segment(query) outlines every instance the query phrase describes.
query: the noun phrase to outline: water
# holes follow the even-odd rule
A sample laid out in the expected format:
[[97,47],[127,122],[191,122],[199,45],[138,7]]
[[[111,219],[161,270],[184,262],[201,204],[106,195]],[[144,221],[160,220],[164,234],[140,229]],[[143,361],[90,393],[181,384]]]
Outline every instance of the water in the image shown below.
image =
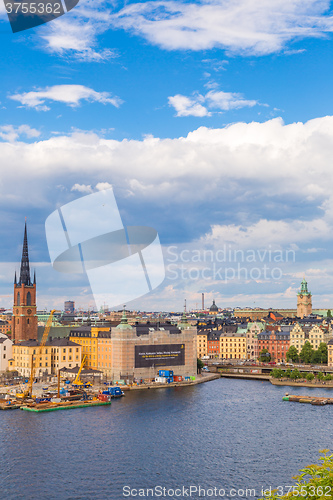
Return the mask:
[[[172,489],[192,486],[225,489],[225,498],[246,498],[241,492],[230,496],[230,489],[254,488],[258,498],[262,487],[292,485],[291,478],[302,466],[318,461],[319,450],[325,448],[333,449],[332,423],[333,417],[333,405],[319,407],[281,401],[285,392],[317,395],[332,394],[329,389],[289,388],[272,386],[269,382],[225,379],[220,379],[208,383],[186,388],[169,388],[126,393],[126,397],[113,401],[111,406],[40,414],[20,411],[0,412],[0,495],[3,500],[21,499],[34,500],[117,500],[128,498],[202,498],[192,490],[191,497],[178,490],[172,495]],[[151,491],[140,497],[140,488],[153,488],[157,486],[166,487],[165,496],[153,496]],[[209,498],[222,498],[214,495]]]

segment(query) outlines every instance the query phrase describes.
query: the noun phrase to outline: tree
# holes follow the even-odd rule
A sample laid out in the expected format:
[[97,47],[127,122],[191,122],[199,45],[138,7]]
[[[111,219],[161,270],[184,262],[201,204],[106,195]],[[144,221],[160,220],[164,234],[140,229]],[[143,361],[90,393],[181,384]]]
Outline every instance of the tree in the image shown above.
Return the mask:
[[332,314],[330,309],[328,309],[327,312],[327,317],[330,318],[332,317]]
[[[285,488],[274,490],[265,496],[265,500],[279,500],[296,499],[315,500],[321,498],[328,499],[332,498],[331,492],[333,491],[333,476],[332,472],[333,468],[333,455],[327,455],[329,450],[322,450],[319,452],[325,456],[320,457],[321,464],[317,465],[312,464],[299,471],[302,473],[294,477],[296,483],[287,493],[283,495],[286,490]],[[264,500],[262,497],[260,500]]]
[[287,369],[284,375],[286,378],[290,378],[291,377],[291,373],[292,373],[291,369]]
[[291,379],[295,380],[301,378],[301,375],[298,369],[294,369],[291,374],[290,377]]
[[321,342],[317,351],[320,355],[320,361],[318,362],[322,363],[327,364],[328,356],[328,351],[327,344],[322,342],[322,344]]
[[201,373],[201,371],[204,366],[204,364],[200,358],[197,358],[197,373]]
[[278,368],[274,368],[271,372],[271,376],[274,378],[282,378],[284,374],[283,370]]
[[292,360],[290,361],[296,362],[300,359],[299,358],[297,350],[295,346],[290,346],[289,350],[287,351],[286,356],[287,361]]
[[307,381],[312,381],[314,378],[314,374],[312,373],[307,373],[306,378]]
[[269,362],[271,360],[271,356],[269,352],[265,347],[259,354],[259,360],[262,362]]
[[306,341],[303,346],[301,351],[299,357],[304,363],[311,363],[311,361],[313,353],[313,349],[309,341]]
[[322,372],[319,372],[317,375],[317,379],[320,381],[322,381],[324,378],[324,376]]
[[331,374],[327,374],[324,378],[325,381],[331,381],[332,379],[332,375]]

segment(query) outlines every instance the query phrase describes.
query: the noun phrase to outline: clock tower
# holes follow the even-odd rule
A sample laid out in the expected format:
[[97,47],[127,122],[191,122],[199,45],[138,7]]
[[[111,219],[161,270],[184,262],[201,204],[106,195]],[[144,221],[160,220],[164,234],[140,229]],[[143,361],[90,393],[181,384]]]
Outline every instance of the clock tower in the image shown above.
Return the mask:
[[16,271],[15,273],[14,286],[14,299],[12,325],[12,339],[15,343],[26,340],[33,339],[37,339],[38,321],[36,311],[36,279],[35,275],[32,283],[30,272],[30,268],[28,250],[27,227],[25,223],[22,257],[21,262],[19,281],[17,281]]
[[308,291],[306,279],[304,278],[301,284],[301,289],[299,293],[298,291],[297,298],[297,316],[301,318],[305,316],[307,316],[312,313],[312,297],[311,292]]

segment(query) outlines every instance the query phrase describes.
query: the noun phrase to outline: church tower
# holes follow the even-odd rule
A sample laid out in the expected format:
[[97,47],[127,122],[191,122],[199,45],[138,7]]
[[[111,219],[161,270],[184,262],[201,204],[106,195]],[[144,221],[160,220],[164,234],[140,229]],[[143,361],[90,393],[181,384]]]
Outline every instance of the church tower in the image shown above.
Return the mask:
[[297,298],[297,316],[301,318],[305,316],[307,316],[312,313],[312,297],[311,292],[308,291],[306,279],[304,278],[301,284],[301,289],[299,293],[298,291]]
[[32,283],[30,272],[28,249],[27,228],[25,223],[22,257],[21,262],[19,281],[17,283],[17,277],[15,271],[14,288],[14,300],[12,326],[12,339],[15,343],[26,340],[33,339],[37,339],[38,321],[36,311],[36,279],[35,275]]

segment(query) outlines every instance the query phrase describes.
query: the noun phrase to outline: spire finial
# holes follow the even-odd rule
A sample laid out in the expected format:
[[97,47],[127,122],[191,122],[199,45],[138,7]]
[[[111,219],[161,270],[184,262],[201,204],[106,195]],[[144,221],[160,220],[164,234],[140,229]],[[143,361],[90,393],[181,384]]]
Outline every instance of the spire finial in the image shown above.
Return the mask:
[[20,272],[19,285],[23,284],[27,286],[31,286],[30,269],[28,250],[27,228],[27,225],[25,220],[25,222],[24,237],[21,264]]

